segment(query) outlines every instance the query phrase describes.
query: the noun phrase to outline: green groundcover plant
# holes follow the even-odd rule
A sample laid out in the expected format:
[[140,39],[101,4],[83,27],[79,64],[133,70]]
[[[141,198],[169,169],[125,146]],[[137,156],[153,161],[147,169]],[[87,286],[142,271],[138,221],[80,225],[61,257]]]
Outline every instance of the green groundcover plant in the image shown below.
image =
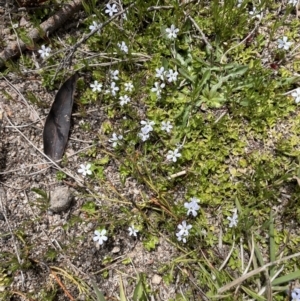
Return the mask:
[[[230,0],[222,1],[126,1],[101,3],[84,0],[86,19],[79,29],[82,35],[93,33],[83,46],[88,52],[86,56],[78,51],[74,57],[74,69],[90,74],[90,82],[79,79],[77,104],[83,117],[90,106],[102,107],[107,118],[101,125],[102,136],[94,139],[102,143],[81,154],[81,161],[76,170],[89,188],[106,181],[105,168],[111,161],[118,162],[119,176],[123,184],[128,177],[132,177],[145,187],[142,204],[136,203],[137,213],[133,215],[121,203],[114,226],[109,220],[109,207],[98,208],[93,201],[86,202],[82,208],[89,216],[98,217],[98,226],[90,233],[90,238],[103,249],[119,228],[128,231],[128,239],[140,239],[148,251],[156,249],[160,236],[167,240],[177,248],[180,255],[161,267],[160,273],[165,283],[170,285],[175,281],[174,272],[180,273],[182,283],[187,285],[186,291],[178,292],[174,300],[193,300],[195,295],[202,300],[300,300],[300,287],[290,288],[290,282],[299,278],[299,237],[293,229],[298,227],[300,216],[298,206],[299,184],[299,135],[300,121],[298,105],[300,101],[298,44],[300,23],[296,16],[298,1],[254,1]],[[63,70],[57,71],[56,63],[64,58],[64,50],[55,38],[51,46],[42,45],[38,53],[45,70],[41,71],[44,86],[51,89],[63,77]],[[139,275],[133,300],[147,300],[156,294],[148,288],[145,275]],[[105,299],[96,285],[87,298]],[[80,121],[80,127],[88,132],[91,127],[88,120]],[[75,38],[70,36],[65,42],[68,48],[75,44]],[[121,282],[120,287],[120,300],[127,300]],[[153,212],[154,222],[146,215]],[[58,172],[57,181],[65,176]],[[27,66],[32,66],[30,59],[26,59]],[[103,159],[95,159],[99,153]]]

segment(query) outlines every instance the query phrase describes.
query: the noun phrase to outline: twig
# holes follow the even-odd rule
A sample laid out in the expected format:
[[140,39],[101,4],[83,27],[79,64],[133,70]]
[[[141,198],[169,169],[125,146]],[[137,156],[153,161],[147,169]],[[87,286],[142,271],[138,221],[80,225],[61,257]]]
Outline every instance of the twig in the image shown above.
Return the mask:
[[182,171],[171,175],[167,178],[170,180],[177,177],[182,176],[186,174],[186,170],[184,170]]
[[101,24],[100,24],[93,30],[88,34],[84,35],[77,43],[70,48],[69,53],[60,65],[60,66],[57,71],[58,72],[61,70],[62,66],[69,64],[71,64],[72,58],[77,49],[80,45],[84,43],[92,36],[99,31],[104,27],[110,23],[119,16],[127,12],[128,9],[135,5],[135,2],[133,2],[125,9],[119,12],[113,16],[108,20]]
[[[35,28],[28,33],[28,38],[34,42],[38,41],[41,37],[41,32],[45,33],[45,36],[53,32],[60,27],[69,19],[79,10],[82,4],[82,0],[72,0],[69,4],[64,6],[64,7],[51,17],[40,25],[39,28]],[[3,68],[5,65],[5,61],[6,61],[21,54],[19,53],[26,50],[26,45],[22,40],[18,42],[13,42],[6,47],[0,54],[0,68]]]
[[300,252],[293,254],[282,258],[278,260],[271,262],[248,273],[233,281],[222,287],[218,290],[218,293],[223,293],[227,291],[231,288],[237,285],[238,285],[249,278],[254,276],[264,271],[269,267],[276,265],[282,262],[296,257],[300,257]]
[[249,36],[250,38],[252,34],[256,31],[259,26],[261,22],[261,18],[257,24],[256,24],[254,28],[241,42],[234,46],[230,48],[223,54],[221,58],[220,63],[223,64],[223,60],[226,55],[232,50],[244,43],[244,42],[248,40]]
[[51,275],[53,275],[55,279],[64,292],[69,298],[71,301],[75,301],[75,300],[66,288],[59,278],[53,270],[51,270]]
[[152,6],[148,8],[147,11],[161,10],[166,9],[164,10],[172,9],[175,7],[173,6]]
[[[213,49],[212,45],[211,45],[206,37],[196,22],[191,16],[187,16],[190,21],[192,22],[195,27],[199,32],[201,35],[204,42],[211,51]],[[187,15],[186,12],[185,15]]]
[[39,115],[32,105],[29,104],[21,92],[12,84],[10,82],[4,75],[3,77],[4,79],[13,90],[21,97],[26,105],[34,114],[40,122],[42,126],[44,125],[43,122],[39,116]]

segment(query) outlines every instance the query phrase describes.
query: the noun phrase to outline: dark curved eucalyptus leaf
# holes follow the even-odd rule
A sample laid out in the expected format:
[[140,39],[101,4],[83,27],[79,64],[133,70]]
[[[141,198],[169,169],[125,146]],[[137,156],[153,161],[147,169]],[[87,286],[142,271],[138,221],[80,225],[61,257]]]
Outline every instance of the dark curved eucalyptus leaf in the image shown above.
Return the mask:
[[63,155],[68,139],[70,127],[72,109],[73,105],[74,95],[76,87],[76,83],[78,78],[78,73],[76,73],[68,79],[61,87],[57,93],[45,123],[43,135],[44,147],[44,153],[54,161],[57,161],[61,159]]

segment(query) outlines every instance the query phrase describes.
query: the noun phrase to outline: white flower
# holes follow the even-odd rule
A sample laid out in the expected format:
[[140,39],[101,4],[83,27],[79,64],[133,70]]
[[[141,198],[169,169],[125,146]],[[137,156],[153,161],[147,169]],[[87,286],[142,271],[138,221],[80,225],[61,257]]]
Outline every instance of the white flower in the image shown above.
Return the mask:
[[162,89],[166,86],[165,85],[164,83],[158,84],[160,83],[156,82],[154,83],[155,87],[152,88],[151,91],[156,93],[158,97],[160,97]]
[[84,176],[88,175],[86,174],[90,175],[92,174],[92,173],[91,169],[90,171],[91,165],[89,162],[86,166],[83,164],[80,165],[80,169],[78,169],[78,173],[80,173]]
[[164,69],[164,67],[160,67],[162,68],[156,68],[156,73],[155,77],[157,77],[161,79],[162,80],[164,80],[164,76],[166,72]]
[[112,137],[113,138],[109,139],[109,142],[112,142],[112,146],[115,148],[123,138],[123,136],[121,135],[117,135],[115,132],[114,134],[113,132]]
[[187,236],[189,235],[189,231],[192,227],[192,225],[187,224],[186,221],[182,221],[182,224],[180,224],[176,227],[179,229],[178,234],[181,236]]
[[278,43],[278,47],[279,49],[283,48],[285,50],[289,50],[289,47],[294,43],[286,41],[289,39],[285,36],[284,35],[282,39],[278,39],[277,41]]
[[178,157],[181,157],[181,154],[180,154],[178,149],[177,148],[173,151],[168,151],[167,158],[169,160],[173,160],[171,161],[176,162]]
[[291,95],[295,98],[295,102],[298,104],[300,101],[300,88],[297,88]]
[[116,96],[116,93],[119,89],[119,87],[117,87],[115,82],[112,82],[110,88],[111,89],[108,89],[104,92],[109,93],[110,93],[114,96]]
[[127,91],[131,92],[132,91],[134,87],[132,83],[130,82],[124,84],[125,88],[125,91]]
[[95,30],[100,24],[99,24],[95,21],[93,21],[92,25],[89,26],[89,28],[91,31],[91,32]]
[[126,95],[122,96],[119,97],[120,101],[120,105],[122,106],[128,103],[129,101],[130,103],[130,98]]
[[125,11],[122,15],[122,18],[125,20],[127,20],[127,15]]
[[178,73],[176,70],[175,72],[171,69],[167,71],[166,77],[168,78],[168,82],[175,82],[177,79]]
[[145,132],[142,127],[140,134],[139,132],[138,135],[139,137],[143,142],[149,139],[149,136],[148,132]]
[[294,288],[291,293],[292,301],[300,301],[300,288]]
[[237,7],[240,7],[242,5],[243,1],[244,0],[238,0]]
[[119,70],[110,70],[110,78],[113,80],[118,80],[119,79],[118,74],[119,76]]
[[102,84],[95,80],[94,83],[95,84],[90,84],[90,88],[91,87],[93,92],[101,92],[102,88]]
[[96,242],[98,241],[98,244],[101,245],[106,241],[107,241],[108,237],[106,236],[105,235],[107,231],[104,229],[102,230],[101,231],[101,232],[97,230],[94,231],[95,236],[93,237],[93,241]]
[[161,126],[161,130],[165,131],[169,133],[170,133],[170,132],[173,127],[170,122],[171,121],[162,121]]
[[141,123],[143,126],[141,130],[144,131],[145,134],[147,134],[152,131],[153,131],[153,127],[155,124],[155,122],[147,120],[146,121],[142,120]]
[[106,13],[111,17],[115,14],[113,13],[117,13],[118,12],[116,4],[110,5],[111,4],[106,4],[106,8],[108,9],[105,10],[105,14]]
[[187,240],[186,239],[187,236],[182,235],[179,231],[177,234],[176,232],[177,240],[180,241],[182,240],[183,243],[186,243]]
[[238,221],[238,217],[237,210],[235,209],[232,217],[228,217],[226,218],[230,221],[229,226],[230,228],[238,226],[237,225]]
[[128,48],[125,42],[123,40],[122,42],[117,44],[121,51],[126,52],[124,53],[128,53]]
[[134,228],[134,225],[132,225],[132,226],[128,228],[129,234],[131,236],[135,236],[136,237],[138,232],[140,232],[138,230]]
[[200,200],[194,197],[190,199],[190,202],[188,202],[184,203],[184,207],[187,209],[188,209],[187,214],[188,216],[191,212],[194,217],[198,216],[197,215],[197,211],[200,209],[200,205],[199,207],[198,203]]
[[166,29],[166,32],[169,39],[172,39],[177,37],[177,33],[179,32],[179,29],[175,27],[176,26],[172,24],[171,27]]
[[44,59],[50,55],[51,49],[50,47],[45,47],[45,45],[42,45],[41,49],[37,51],[39,52],[37,53],[40,53],[41,57]]
[[[289,4],[293,4],[291,5],[296,6],[298,4],[298,0],[289,0],[288,3]],[[299,298],[300,298],[300,297],[299,296]]]

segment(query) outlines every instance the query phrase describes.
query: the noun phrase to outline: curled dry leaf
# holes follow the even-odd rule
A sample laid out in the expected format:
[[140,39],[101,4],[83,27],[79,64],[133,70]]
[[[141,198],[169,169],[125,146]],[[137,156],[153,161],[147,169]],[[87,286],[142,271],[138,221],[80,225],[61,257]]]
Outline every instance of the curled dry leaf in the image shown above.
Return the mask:
[[73,105],[74,95],[76,87],[76,83],[79,76],[76,72],[72,77],[71,77],[63,84],[59,90],[56,95],[50,111],[45,123],[43,135],[44,147],[44,153],[54,161],[57,161],[61,159],[63,155],[68,139],[70,127],[72,109]]

